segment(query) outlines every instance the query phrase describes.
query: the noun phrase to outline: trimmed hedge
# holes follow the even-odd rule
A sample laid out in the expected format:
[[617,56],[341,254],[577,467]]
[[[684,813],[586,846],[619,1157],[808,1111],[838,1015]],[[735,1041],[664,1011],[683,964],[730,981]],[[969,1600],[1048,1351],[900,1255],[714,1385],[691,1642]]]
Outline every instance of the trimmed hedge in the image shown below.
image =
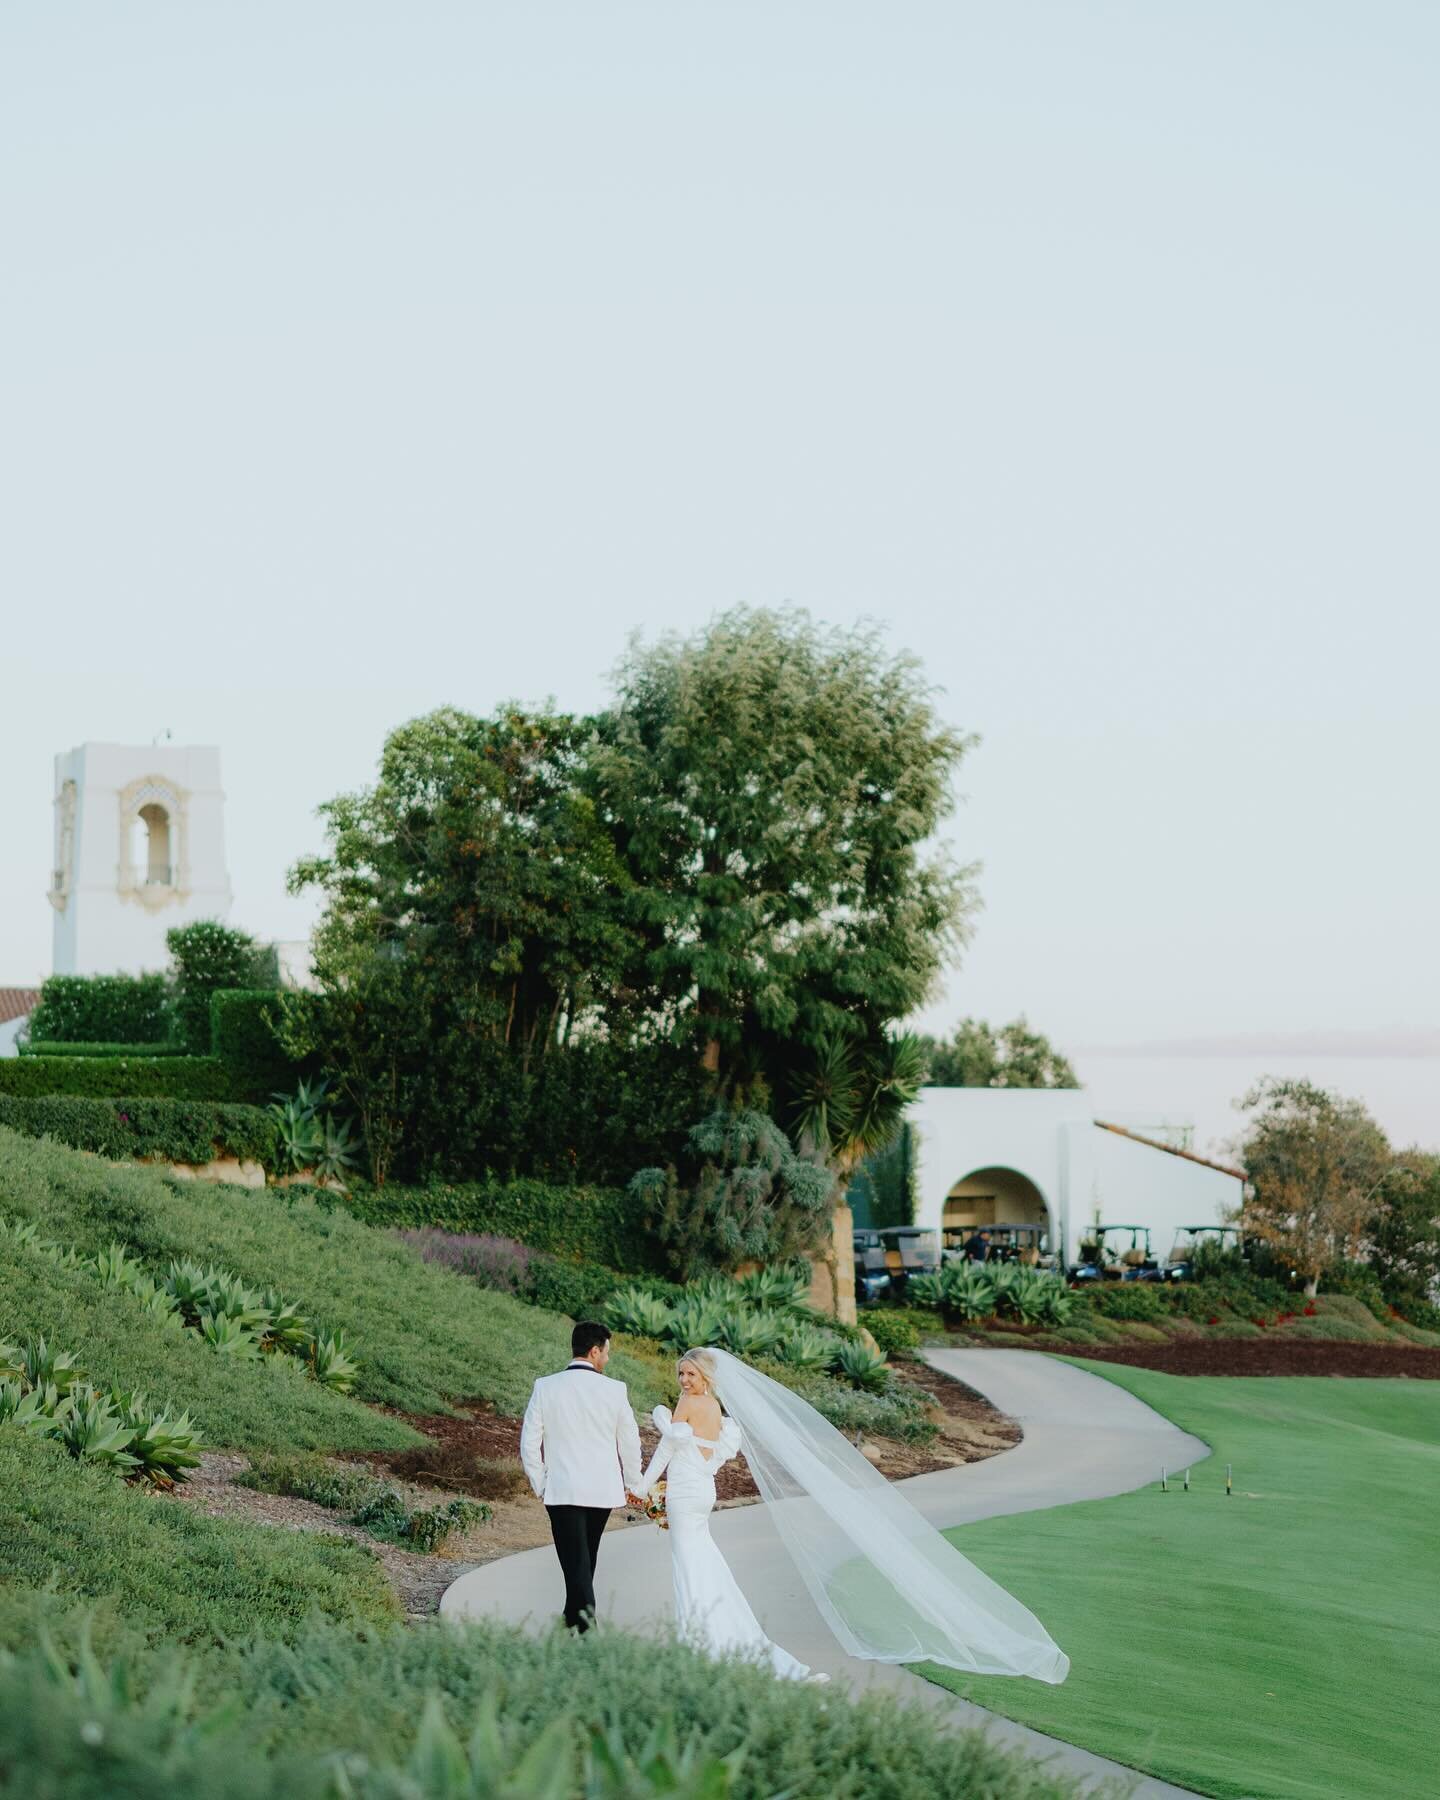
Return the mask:
[[16,1046],[20,1056],[114,1057],[118,1056],[151,1058],[179,1056],[185,1054],[181,1045],[161,1041],[139,1044],[128,1044],[117,1042],[70,1042],[52,1039],[32,1040]]
[[278,990],[222,989],[212,994],[210,1002],[210,1037],[212,1052],[224,1068],[231,1097],[258,1103],[268,1101],[276,1092],[291,1093],[305,1067],[284,1050],[276,1036],[273,1020],[279,1017],[282,995]]
[[536,1250],[630,1274],[661,1272],[666,1266],[662,1247],[647,1227],[644,1208],[623,1189],[585,1186],[559,1187],[528,1179],[411,1188],[390,1183],[380,1190],[357,1182],[348,1196],[348,1207],[364,1222],[383,1227],[434,1228],[457,1233],[477,1233],[512,1238]]
[[20,1097],[0,1093],[0,1124],[33,1137],[47,1137],[75,1149],[86,1150],[117,1161],[145,1157],[190,1164],[205,1164],[221,1154],[258,1162],[271,1169],[278,1165],[275,1123],[265,1108],[149,1097],[89,1098],[67,1095]]
[[30,1020],[30,1037],[75,1042],[117,1042],[129,1045],[170,1039],[172,1016],[168,979],[162,974],[98,976],[52,975],[42,984],[41,999]]
[[0,1094],[31,1097],[55,1095],[114,1096],[160,1096],[176,1099],[222,1101],[230,1098],[231,1090],[224,1066],[214,1057],[87,1057],[70,1055],[54,1057],[34,1056],[0,1060]]

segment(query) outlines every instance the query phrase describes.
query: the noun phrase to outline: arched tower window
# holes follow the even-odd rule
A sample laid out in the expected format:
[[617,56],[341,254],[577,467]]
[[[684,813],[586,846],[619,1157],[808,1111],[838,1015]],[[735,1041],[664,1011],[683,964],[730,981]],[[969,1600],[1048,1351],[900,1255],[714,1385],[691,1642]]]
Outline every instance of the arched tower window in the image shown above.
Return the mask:
[[170,886],[172,882],[171,838],[169,814],[163,806],[152,802],[140,808],[136,823],[143,835],[143,842],[135,847],[139,853],[133,856],[132,864],[138,872],[143,870],[145,885]]

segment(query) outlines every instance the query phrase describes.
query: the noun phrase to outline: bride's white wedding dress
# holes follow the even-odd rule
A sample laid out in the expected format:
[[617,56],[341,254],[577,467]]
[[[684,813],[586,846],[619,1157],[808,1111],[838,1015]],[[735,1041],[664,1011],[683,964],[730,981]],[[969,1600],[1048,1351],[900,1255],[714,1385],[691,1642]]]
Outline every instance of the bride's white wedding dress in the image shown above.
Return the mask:
[[716,1502],[715,1471],[739,1453],[742,1434],[732,1419],[723,1418],[718,1440],[698,1438],[689,1422],[674,1420],[669,1409],[661,1406],[651,1415],[662,1437],[643,1479],[642,1494],[648,1495],[662,1475],[666,1480],[666,1505],[677,1629],[682,1639],[711,1656],[741,1655],[768,1664],[777,1677],[802,1681],[810,1676],[810,1670],[764,1634],[710,1531],[710,1517]]
[[667,1499],[677,1620],[681,1633],[703,1648],[722,1654],[738,1651],[768,1660],[778,1674],[803,1679],[809,1671],[765,1636],[710,1533],[715,1470],[741,1450],[779,1536],[821,1615],[846,1653],[863,1659],[896,1663],[934,1662],[963,1672],[1023,1676],[1051,1685],[1065,1681],[1070,1662],[1036,1617],[945,1539],[845,1437],[800,1396],[721,1348],[700,1346],[683,1357],[705,1377],[724,1414],[717,1440],[697,1440],[693,1427],[656,1408],[662,1441],[643,1480],[646,1491],[668,1470]]

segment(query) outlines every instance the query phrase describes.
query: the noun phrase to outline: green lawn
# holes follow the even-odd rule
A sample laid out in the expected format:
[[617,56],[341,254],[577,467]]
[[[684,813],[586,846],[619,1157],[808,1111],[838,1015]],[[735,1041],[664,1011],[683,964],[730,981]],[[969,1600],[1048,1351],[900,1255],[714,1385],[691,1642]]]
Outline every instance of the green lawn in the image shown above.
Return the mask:
[[[1002,1714],[1201,1793],[1258,1800],[1395,1800],[1431,1791],[1440,1762],[1440,1503],[1440,1383],[1430,1381],[1176,1377],[1114,1364],[1081,1365],[1119,1384],[1210,1445],[1215,1455],[1195,1468],[1191,1493],[1153,1487],[1128,1496],[982,1522],[948,1534],[964,1552],[1033,1608],[1073,1660],[1071,1676],[1060,1690],[1014,1680],[966,1677],[928,1665],[920,1672]],[[1224,1497],[1224,1463],[1235,1466],[1235,1498]]]

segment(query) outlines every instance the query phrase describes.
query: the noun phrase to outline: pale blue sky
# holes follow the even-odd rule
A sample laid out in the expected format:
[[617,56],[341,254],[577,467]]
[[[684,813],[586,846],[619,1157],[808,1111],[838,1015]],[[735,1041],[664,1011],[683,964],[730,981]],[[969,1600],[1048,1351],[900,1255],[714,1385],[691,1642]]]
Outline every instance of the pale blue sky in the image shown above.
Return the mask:
[[691,628],[731,603],[797,603],[840,623],[870,614],[922,657],[955,723],[982,734],[952,838],[986,865],[978,939],[935,1019],[1028,1013],[1069,1043],[1440,1022],[1436,490],[1440,13],[1430,4],[797,4],[465,4],[15,5],[0,6],[0,235],[3,289],[0,983],[33,979],[49,967],[52,752],[84,740],[219,742],[224,757],[237,920],[262,934],[299,935],[309,909],[282,896],[284,866],[316,843],[315,804],[368,778],[387,727],[445,701],[483,711],[508,696],[595,707],[629,629]]

